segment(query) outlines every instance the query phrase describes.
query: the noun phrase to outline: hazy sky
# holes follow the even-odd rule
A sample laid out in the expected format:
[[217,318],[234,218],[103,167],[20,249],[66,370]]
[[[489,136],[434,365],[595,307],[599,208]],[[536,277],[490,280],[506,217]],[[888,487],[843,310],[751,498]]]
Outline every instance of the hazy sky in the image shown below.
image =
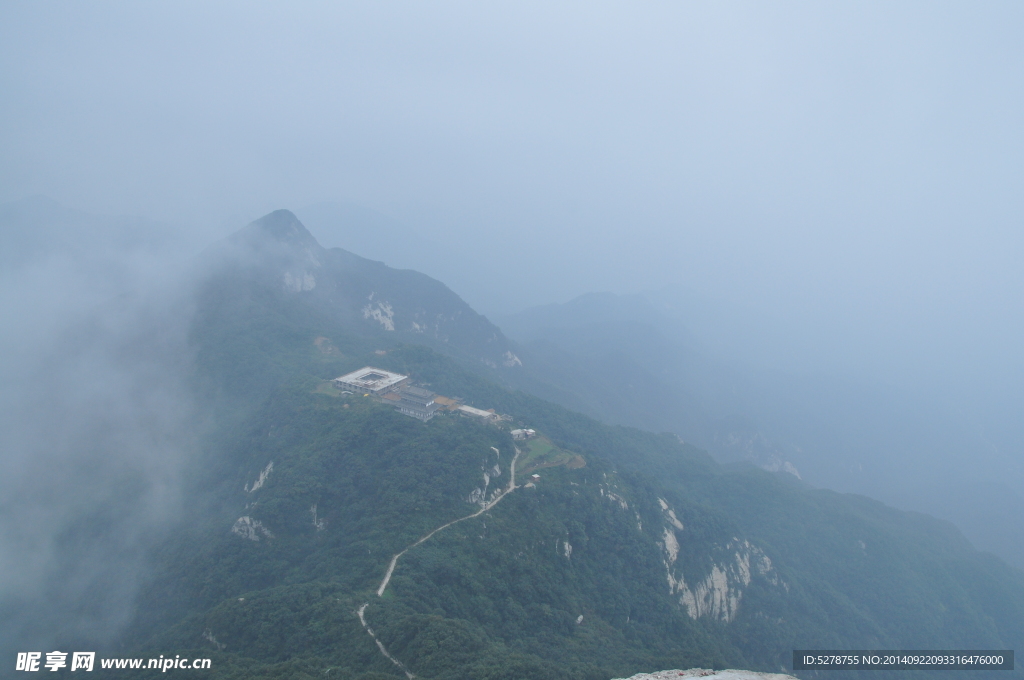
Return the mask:
[[[761,366],[891,383],[920,400],[933,397],[974,427],[979,445],[942,467],[1024,488],[1024,28],[1024,3],[758,2],[508,3],[0,2],[0,205],[40,194],[90,214],[138,216],[170,225],[197,249],[279,207],[314,217],[316,206],[335,202],[375,227],[359,237],[310,228],[322,242],[437,276],[491,318],[594,291],[629,293],[659,289],[658,301],[697,300],[681,317],[706,344]],[[20,598],[27,611],[46,599],[39,621],[62,621],[75,592],[109,592],[110,610],[74,623],[98,635],[121,624],[151,530],[177,517],[178,476],[194,451],[195,407],[177,377],[189,354],[183,325],[153,313],[152,293],[184,271],[180,251],[161,244],[76,262],[75,247],[21,268],[0,263],[0,463],[0,602]],[[63,542],[84,520],[106,511],[108,498],[122,498],[126,511],[81,558]],[[110,292],[127,281],[143,292],[109,304]],[[12,616],[0,639],[11,641],[22,620]],[[92,336],[66,332],[93,316]],[[100,223],[77,216],[72,225]]]
[[676,285],[758,311],[799,355],[860,369],[981,372],[993,377],[1021,367],[1022,317],[1024,6],[1019,3],[911,3],[490,3],[279,3],[3,3],[0,13],[0,202],[41,193],[85,211],[160,219],[212,238],[276,208],[340,200],[377,210],[448,246],[465,261],[465,277],[451,284],[473,305],[492,315],[600,289],[626,292]]
[[[90,214],[139,216],[177,228],[195,250],[276,208],[315,216],[314,206],[337,202],[379,228],[357,241],[310,227],[322,242],[435,275],[490,317],[595,291],[626,293],[665,288],[657,300],[699,300],[682,318],[706,343],[764,367],[826,372],[894,385],[948,403],[981,443],[943,463],[963,479],[997,479],[1022,492],[1024,466],[1024,2],[710,2],[509,3],[0,2],[0,205],[40,194]],[[162,315],[156,303],[185,270],[180,250],[165,244],[78,258],[82,238],[21,269],[0,255],[0,603],[17,613],[0,622],[0,648],[36,634],[24,623],[34,615],[46,636],[85,631],[101,637],[124,622],[150,542],[179,514],[180,475],[196,452],[198,410],[180,376],[189,356],[185,313]],[[64,604],[103,591],[104,611],[77,613]],[[96,539],[78,528],[110,511],[117,515]],[[69,221],[77,231],[102,222],[79,216]],[[139,289],[110,303],[110,290]]]

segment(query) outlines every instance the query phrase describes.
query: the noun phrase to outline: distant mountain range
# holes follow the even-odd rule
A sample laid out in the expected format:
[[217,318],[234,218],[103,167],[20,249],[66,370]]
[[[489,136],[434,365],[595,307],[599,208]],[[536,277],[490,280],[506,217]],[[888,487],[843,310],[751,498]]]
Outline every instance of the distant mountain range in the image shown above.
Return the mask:
[[725,359],[693,337],[657,295],[621,296],[606,293],[585,295],[564,304],[547,305],[496,320],[519,345],[529,379],[524,388],[609,422],[674,433],[706,449],[722,462],[746,461],[770,471],[787,471],[821,487],[869,495],[903,508],[925,511],[956,523],[976,545],[1024,568],[1024,497],[1019,492],[1015,468],[1002,467],[984,433],[965,418],[925,396],[904,394],[894,389],[831,377],[760,370]]
[[[113,643],[79,630],[69,648],[98,650],[99,656],[212,658],[211,678],[612,678],[668,668],[740,668],[776,672],[789,668],[793,649],[1007,649],[1024,647],[1024,572],[973,548],[951,524],[859,496],[812,488],[790,473],[717,463],[706,451],[666,430],[658,421],[683,406],[695,431],[715,439],[715,419],[730,393],[702,404],[701,380],[714,383],[720,368],[696,361],[698,348],[658,334],[657,320],[635,300],[589,299],[575,311],[547,310],[518,345],[441,283],[414,271],[393,269],[339,249],[323,249],[291,212],[277,210],[208,249],[193,266],[189,305],[167,311],[187,314],[190,362],[181,369],[205,423],[199,450],[182,474],[183,514],[154,542],[129,619]],[[424,423],[361,394],[345,394],[330,379],[366,365],[407,375],[432,390],[511,417],[495,426],[445,412]],[[591,413],[650,419],[652,431],[600,421],[556,402],[572,403]],[[533,440],[512,440],[515,426],[537,430]],[[632,308],[652,326],[635,326]],[[901,676],[872,670],[872,679]],[[609,305],[624,316],[607,320]]]

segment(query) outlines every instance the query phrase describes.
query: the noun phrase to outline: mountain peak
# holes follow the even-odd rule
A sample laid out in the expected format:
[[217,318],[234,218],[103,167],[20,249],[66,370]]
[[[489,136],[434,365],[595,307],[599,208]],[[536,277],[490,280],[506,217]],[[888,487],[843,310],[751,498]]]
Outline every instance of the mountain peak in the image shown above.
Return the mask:
[[262,268],[276,277],[282,276],[287,290],[309,290],[316,285],[312,271],[321,267],[325,251],[313,236],[291,211],[282,209],[270,213],[254,221],[231,235],[222,242],[211,247],[211,255],[215,263],[226,261]]
[[286,209],[278,209],[256,220],[241,231],[250,237],[259,235],[260,237],[292,245],[311,246],[319,247],[318,242],[292,212]]

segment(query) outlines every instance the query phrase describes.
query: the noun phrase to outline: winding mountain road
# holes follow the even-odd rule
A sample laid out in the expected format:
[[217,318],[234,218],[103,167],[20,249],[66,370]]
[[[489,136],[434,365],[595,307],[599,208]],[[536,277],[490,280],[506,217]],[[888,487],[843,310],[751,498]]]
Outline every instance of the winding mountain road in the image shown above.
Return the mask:
[[[382,596],[388,585],[398,561],[405,553],[428,540],[437,533],[459,522],[479,516],[496,506],[504,497],[518,488],[515,483],[515,467],[517,459],[521,452],[517,446],[510,467],[510,481],[508,487],[489,502],[485,503],[480,510],[463,517],[454,520],[436,528],[423,536],[392,557],[385,575],[376,592],[378,597]],[[364,603],[356,612],[363,627],[372,637],[383,655],[391,661],[404,672],[409,680],[416,678],[403,664],[390,654],[366,622],[364,613],[369,603]],[[491,447],[497,453],[498,449]]]
[[382,596],[388,584],[399,559],[403,555],[409,550],[423,543],[439,532],[459,522],[476,517],[491,509],[509,493],[518,488],[515,484],[515,464],[520,452],[517,447],[510,468],[510,482],[506,489],[476,512],[461,518],[456,519],[433,530],[400,552],[393,556],[383,579],[376,592],[378,596]]
[[380,651],[384,656],[395,664],[398,668],[404,672],[408,680],[413,680],[416,676],[409,671],[400,661],[391,655],[383,644],[376,636],[372,629],[368,625],[365,619],[364,613],[369,603],[364,603],[356,612],[364,628],[374,640]]

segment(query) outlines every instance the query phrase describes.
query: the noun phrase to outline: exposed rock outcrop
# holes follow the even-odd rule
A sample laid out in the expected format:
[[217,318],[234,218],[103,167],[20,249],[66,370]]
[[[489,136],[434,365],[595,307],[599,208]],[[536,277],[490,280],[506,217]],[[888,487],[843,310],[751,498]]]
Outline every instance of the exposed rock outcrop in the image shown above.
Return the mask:
[[744,540],[734,538],[723,546],[717,546],[713,551],[713,561],[708,572],[701,575],[689,574],[690,584],[678,563],[681,547],[678,532],[684,531],[684,526],[665,499],[658,498],[665,522],[660,544],[664,552],[664,561],[670,594],[678,595],[680,604],[684,606],[691,618],[709,617],[727,623],[735,619],[744,591],[755,577],[762,579],[768,584],[781,587],[788,591],[788,585],[783,582],[775,571],[769,558],[757,547]]

